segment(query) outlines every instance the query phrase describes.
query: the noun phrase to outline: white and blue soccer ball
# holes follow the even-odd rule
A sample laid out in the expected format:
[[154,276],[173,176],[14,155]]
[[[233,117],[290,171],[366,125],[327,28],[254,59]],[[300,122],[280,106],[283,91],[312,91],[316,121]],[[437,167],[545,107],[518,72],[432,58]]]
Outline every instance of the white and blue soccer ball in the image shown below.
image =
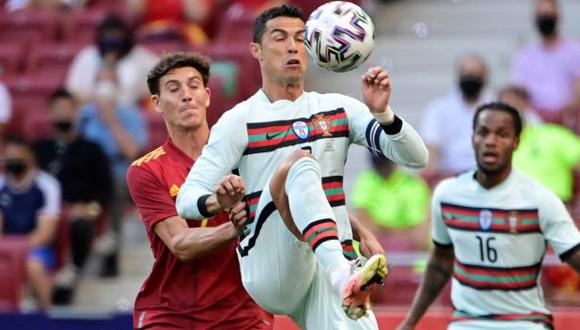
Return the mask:
[[322,5],[312,12],[306,23],[305,32],[305,45],[312,59],[320,66],[325,69],[336,72],[345,72],[355,69],[365,62],[370,55],[374,47],[375,31],[371,18],[358,6],[352,3],[343,1],[334,1]]

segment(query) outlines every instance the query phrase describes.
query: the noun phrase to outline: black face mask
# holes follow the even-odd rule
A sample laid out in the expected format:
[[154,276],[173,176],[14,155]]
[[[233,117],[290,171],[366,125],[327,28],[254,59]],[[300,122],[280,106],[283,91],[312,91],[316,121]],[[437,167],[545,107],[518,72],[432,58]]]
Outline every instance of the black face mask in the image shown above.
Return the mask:
[[12,175],[17,177],[21,176],[24,172],[26,170],[27,166],[26,162],[24,160],[16,159],[7,160],[9,159],[5,160],[5,166],[4,166],[7,173],[12,174]]
[[484,84],[482,79],[477,77],[471,76],[461,76],[459,82],[459,87],[464,98],[468,100],[476,100],[479,96]]
[[59,132],[64,133],[68,133],[73,127],[73,123],[68,121],[58,121],[53,123],[54,126]]
[[543,37],[547,37],[552,36],[555,32],[557,24],[557,19],[555,16],[549,15],[538,15],[536,18],[536,25],[538,29],[538,30]]

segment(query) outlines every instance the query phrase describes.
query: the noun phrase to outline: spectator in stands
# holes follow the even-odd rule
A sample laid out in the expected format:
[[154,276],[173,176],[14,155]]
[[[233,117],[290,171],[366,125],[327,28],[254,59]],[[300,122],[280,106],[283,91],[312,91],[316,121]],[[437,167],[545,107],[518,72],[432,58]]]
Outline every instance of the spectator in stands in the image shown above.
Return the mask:
[[6,127],[10,120],[12,112],[12,107],[11,98],[9,93],[6,87],[0,81],[0,136],[3,136],[4,130],[5,132]]
[[395,239],[398,243],[402,243],[401,249],[426,250],[429,245],[429,223],[426,221],[430,195],[429,187],[423,179],[406,173],[397,167],[395,163],[386,158],[371,155],[373,169],[362,173],[356,181],[353,193],[352,204],[356,210],[357,217],[365,226],[379,237]]
[[4,235],[21,235],[26,237],[31,248],[27,265],[27,274],[30,285],[38,300],[39,307],[44,310],[50,307],[51,281],[49,273],[55,267],[55,256],[51,245],[55,237],[59,219],[61,190],[58,182],[50,175],[37,169],[31,147],[23,138],[14,136],[6,139],[3,153],[4,161],[4,173],[0,175],[0,233]]
[[574,132],[578,135],[580,135],[580,77],[576,79],[574,86],[574,93],[572,101],[570,105],[564,109],[564,119],[563,121],[565,126]]
[[68,220],[72,262],[64,267],[57,275],[55,289],[53,293],[53,304],[69,304],[72,300],[78,275],[85,265],[91,251],[91,245],[95,230],[96,221],[109,207],[112,194],[112,175],[109,164],[109,160],[99,145],[87,140],[76,132],[76,128],[78,120],[78,109],[77,104],[72,95],[64,89],[59,89],[53,93],[50,99],[51,120],[56,131],[52,138],[41,140],[35,143],[34,147],[39,167],[57,178],[61,185],[67,220]]
[[535,15],[536,26],[541,37],[541,41],[533,43],[517,53],[513,60],[511,71],[511,79],[514,84],[524,87],[530,93],[532,107],[547,121],[561,124],[563,110],[572,100],[574,80],[580,76],[580,45],[574,41],[565,39],[559,35],[558,25],[560,17],[558,2],[554,0],[539,0],[536,2]]
[[55,9],[71,7],[75,7],[84,5],[88,1],[84,0],[9,0],[5,2],[5,7],[7,11],[13,11],[21,9]]
[[580,162],[580,138],[572,132],[565,128],[554,124],[542,124],[527,122],[528,114],[530,107],[530,98],[525,89],[514,86],[508,86],[500,91],[498,97],[500,101],[511,105],[519,111],[524,121],[524,127],[520,136],[520,143],[513,156],[513,164],[515,168],[537,180],[546,187],[552,191],[569,206],[573,196],[573,172]]
[[106,16],[97,28],[95,44],[82,49],[75,58],[69,70],[66,82],[66,87],[82,104],[95,99],[96,95],[98,77],[101,71],[113,69],[116,73],[118,78],[118,87],[119,102],[127,106],[133,106],[137,104],[148,96],[147,87],[145,83],[147,70],[155,64],[157,57],[145,48],[134,44],[133,32],[129,26],[121,17],[114,15]]
[[432,184],[438,180],[470,169],[475,166],[473,150],[471,146],[471,125],[474,109],[488,98],[484,91],[488,78],[487,65],[482,57],[471,54],[460,59],[457,66],[457,88],[448,95],[437,99],[430,103],[425,110],[421,128],[421,134],[429,150],[430,162],[423,172],[424,176]]
[[205,44],[208,40],[207,36],[202,27],[201,27],[208,17],[212,7],[213,0],[175,0],[171,1],[161,0],[129,0],[127,3],[130,14],[140,23],[137,33],[143,40],[150,40],[161,39],[185,41],[197,45]]
[[97,250],[102,254],[106,254],[103,276],[114,276],[118,273],[117,264],[121,222],[125,206],[129,201],[129,197],[125,179],[128,167],[133,160],[143,152],[148,140],[146,125],[142,114],[138,108],[128,106],[120,102],[121,90],[118,86],[116,72],[113,67],[105,68],[101,70],[97,79],[95,90],[95,101],[84,106],[81,110],[79,125],[79,133],[88,140],[94,142],[100,146],[108,157],[113,170],[114,196],[111,206],[110,230],[98,241]]

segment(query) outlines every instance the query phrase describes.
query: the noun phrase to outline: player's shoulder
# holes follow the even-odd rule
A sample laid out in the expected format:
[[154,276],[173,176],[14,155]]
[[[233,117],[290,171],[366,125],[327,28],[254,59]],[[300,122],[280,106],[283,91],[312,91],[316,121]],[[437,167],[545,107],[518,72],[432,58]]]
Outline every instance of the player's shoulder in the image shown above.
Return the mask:
[[433,192],[433,196],[440,198],[452,194],[461,193],[461,191],[468,188],[474,181],[474,172],[475,171],[471,170],[466,172],[461,173],[455,176],[444,179],[438,183]]
[[163,146],[159,146],[159,147],[151,151],[139,158],[132,162],[128,170],[135,169],[145,169],[160,164],[160,163],[166,155],[166,152]]
[[560,200],[554,192],[547,188],[542,184],[534,178],[515,169],[513,169],[514,183],[519,193],[527,195],[530,200],[540,205],[547,202],[549,203]]
[[306,93],[310,104],[316,104],[318,108],[331,110],[340,108],[348,112],[361,109],[366,108],[365,104],[359,100],[351,96],[338,93],[320,93],[311,91]]

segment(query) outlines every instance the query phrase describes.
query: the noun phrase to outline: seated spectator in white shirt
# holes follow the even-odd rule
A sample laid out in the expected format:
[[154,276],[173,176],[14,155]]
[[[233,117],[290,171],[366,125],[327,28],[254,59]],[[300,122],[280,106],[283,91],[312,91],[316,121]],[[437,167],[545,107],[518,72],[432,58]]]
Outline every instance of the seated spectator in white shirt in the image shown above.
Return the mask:
[[488,78],[488,69],[483,58],[474,54],[463,57],[459,60],[457,68],[457,88],[450,93],[431,102],[424,111],[420,133],[429,150],[430,156],[430,162],[423,172],[424,177],[432,184],[441,179],[470,169],[475,166],[475,159],[471,143],[472,127],[472,120],[475,109],[481,104],[488,99],[484,91]]

